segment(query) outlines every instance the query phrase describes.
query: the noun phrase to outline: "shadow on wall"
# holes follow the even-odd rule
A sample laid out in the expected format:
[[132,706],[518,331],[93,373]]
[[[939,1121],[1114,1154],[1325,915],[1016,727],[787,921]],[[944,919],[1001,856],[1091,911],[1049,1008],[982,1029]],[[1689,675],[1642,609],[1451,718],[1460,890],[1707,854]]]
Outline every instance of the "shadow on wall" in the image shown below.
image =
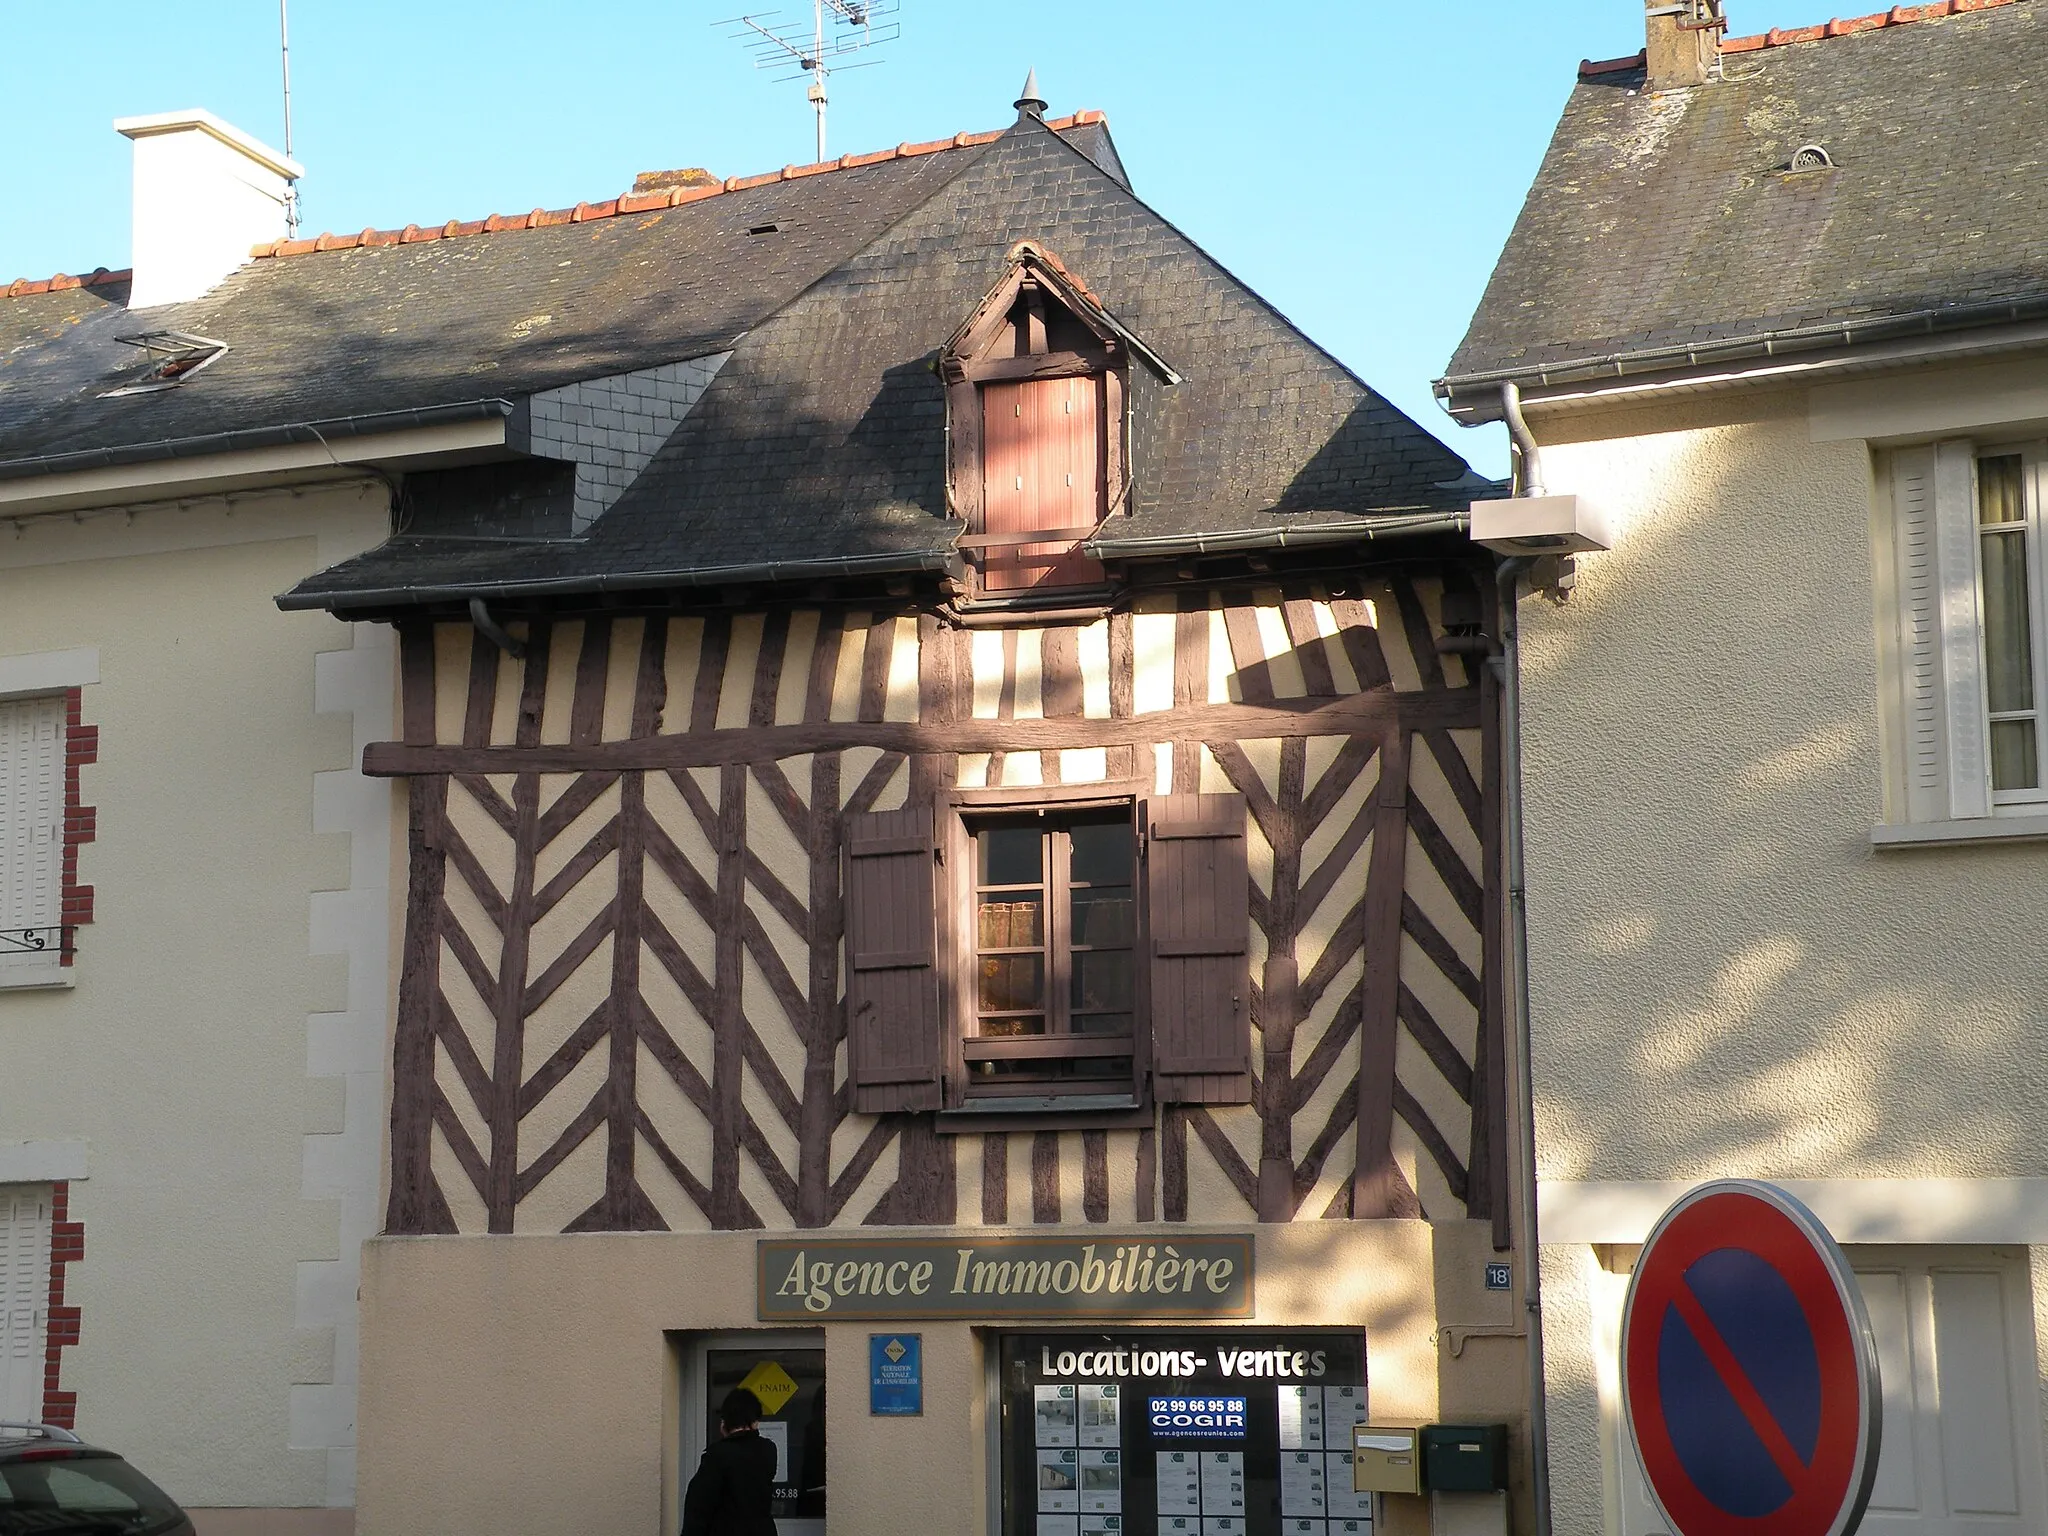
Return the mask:
[[1867,834],[1883,816],[1884,767],[1873,603],[1872,464],[1863,445],[1809,442],[1801,401],[1775,396],[1748,419],[1697,405],[1587,425],[1617,436],[1545,449],[1549,478],[1558,490],[1620,491],[1618,548],[1581,561],[1581,580],[1565,606],[1524,603],[1529,880],[1541,1164],[1546,1179],[2024,1175],[2047,1174],[2048,1074],[2039,1070],[2038,1035],[2048,1012],[2048,957],[2037,939],[2048,919],[2043,850],[2029,846],[1873,854]]

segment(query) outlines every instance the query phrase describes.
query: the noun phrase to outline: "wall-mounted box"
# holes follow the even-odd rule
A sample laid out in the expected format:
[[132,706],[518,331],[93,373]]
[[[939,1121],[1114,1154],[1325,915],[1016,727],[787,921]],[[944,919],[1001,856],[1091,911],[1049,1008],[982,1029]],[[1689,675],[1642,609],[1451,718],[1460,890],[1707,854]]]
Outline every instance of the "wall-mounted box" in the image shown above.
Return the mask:
[[1356,1492],[1416,1494],[1421,1491],[1421,1461],[1418,1430],[1414,1428],[1364,1425],[1356,1425],[1353,1431],[1353,1485]]
[[1471,503],[1470,538],[1500,554],[1532,556],[1571,554],[1610,549],[1614,543],[1606,518],[1582,496],[1567,494],[1532,497],[1486,499]]
[[1420,1432],[1425,1485],[1434,1492],[1488,1492],[1507,1488],[1507,1427],[1502,1424],[1432,1425]]

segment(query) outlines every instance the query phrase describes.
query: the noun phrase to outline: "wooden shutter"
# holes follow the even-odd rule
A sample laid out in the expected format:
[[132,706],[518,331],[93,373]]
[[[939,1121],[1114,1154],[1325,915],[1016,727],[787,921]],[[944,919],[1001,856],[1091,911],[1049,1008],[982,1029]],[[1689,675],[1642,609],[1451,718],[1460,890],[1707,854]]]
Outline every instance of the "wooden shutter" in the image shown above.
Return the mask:
[[935,897],[936,870],[933,810],[929,807],[849,815],[846,828],[847,1034],[854,1110],[864,1113],[937,1109],[941,1104],[943,1049],[940,1028]]
[[1249,934],[1250,922],[1245,800],[1238,794],[1179,794],[1150,797],[1145,802],[1145,833],[1152,1067],[1156,1097],[1163,1102],[1246,1103],[1251,1097]]
[[[1063,377],[983,386],[984,532],[992,538],[1052,529],[1093,529],[1101,519],[1103,482],[1099,375]],[[983,586],[991,591],[1092,584],[1103,580],[1103,567],[1072,548],[1081,535],[1073,532],[1058,543],[988,546],[983,561]]]
[[48,1299],[51,1211],[46,1186],[0,1186],[0,1420],[19,1421],[41,1419],[44,1367],[43,1320]]
[[[0,702],[0,931],[39,930],[55,928],[61,922],[62,836],[66,705],[62,696]],[[22,971],[55,967],[58,947],[53,935],[42,953],[26,952],[18,945],[0,941],[0,983]]]
[[1895,561],[1899,603],[1906,819],[1919,822],[1987,816],[1991,812],[1987,721],[1977,584],[1974,448],[1961,441],[1899,451],[1892,456]]

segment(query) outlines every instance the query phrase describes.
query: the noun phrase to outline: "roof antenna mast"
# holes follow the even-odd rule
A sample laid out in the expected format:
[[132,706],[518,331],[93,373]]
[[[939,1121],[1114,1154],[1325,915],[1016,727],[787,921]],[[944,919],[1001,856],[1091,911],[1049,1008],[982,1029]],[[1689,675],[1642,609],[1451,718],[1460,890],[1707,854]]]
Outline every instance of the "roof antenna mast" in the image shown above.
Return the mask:
[[777,81],[808,79],[806,97],[816,112],[816,161],[826,160],[827,77],[835,70],[863,67],[882,62],[879,58],[846,63],[852,56],[900,36],[899,23],[877,21],[898,11],[900,0],[813,0],[811,24],[807,30],[800,21],[775,22],[778,12],[751,13],[717,23],[754,53],[755,67],[779,70]]
[[[284,136],[284,155],[287,160],[293,160],[293,142],[289,56],[288,0],[279,0]],[[296,180],[286,182],[285,213],[288,236],[294,239],[298,236],[300,221]]]

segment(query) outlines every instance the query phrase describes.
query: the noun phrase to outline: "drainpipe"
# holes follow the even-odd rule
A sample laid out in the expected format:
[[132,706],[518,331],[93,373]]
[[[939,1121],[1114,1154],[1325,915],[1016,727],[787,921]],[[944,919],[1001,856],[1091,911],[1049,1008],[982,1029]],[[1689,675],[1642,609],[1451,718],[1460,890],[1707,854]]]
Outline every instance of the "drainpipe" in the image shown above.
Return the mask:
[[472,597],[468,606],[472,625],[503,652],[517,660],[525,657],[525,646],[497,623],[490,613],[485,600],[480,597]]
[[[1543,1337],[1532,1043],[1524,851],[1518,599],[1520,579],[1535,562],[1528,556],[1503,559],[1497,573],[1502,619],[1502,652],[1489,660],[1502,687],[1503,839],[1509,924],[1508,945],[1514,985],[1510,993],[1514,1015],[1515,1050],[1513,1092],[1518,1119],[1521,1177],[1517,1180],[1522,1247],[1523,1295],[1528,1341],[1528,1401],[1535,1536],[1552,1536]],[[1510,381],[1501,386],[1503,412],[1518,459],[1517,496],[1544,496],[1539,449],[1522,413],[1518,386]]]

